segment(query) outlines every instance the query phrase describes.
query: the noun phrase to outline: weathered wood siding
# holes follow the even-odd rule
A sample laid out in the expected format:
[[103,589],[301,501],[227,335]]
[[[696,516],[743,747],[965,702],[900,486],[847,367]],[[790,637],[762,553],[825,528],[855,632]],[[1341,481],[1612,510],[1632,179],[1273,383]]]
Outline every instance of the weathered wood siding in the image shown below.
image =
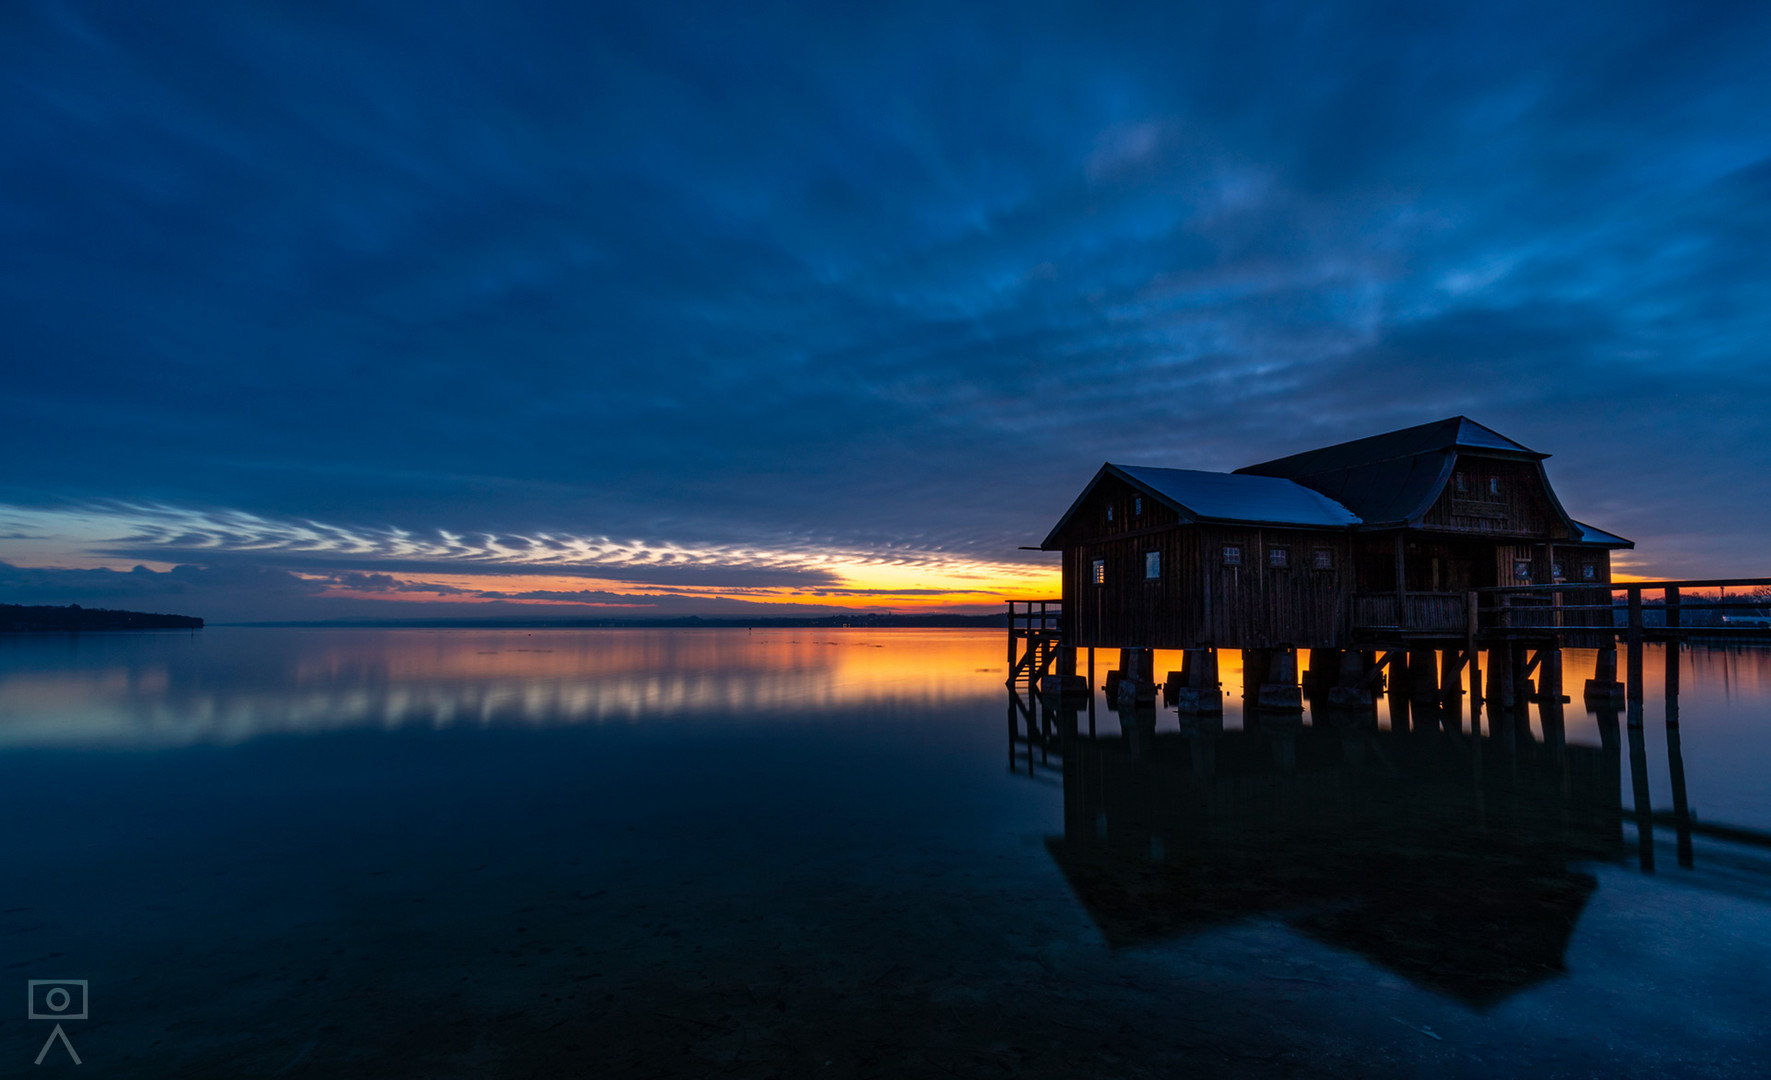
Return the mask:
[[1537,463],[1480,458],[1461,453],[1453,466],[1453,474],[1438,499],[1419,520],[1422,527],[1431,530],[1504,536],[1527,536],[1566,540],[1568,534],[1550,498],[1542,469]]
[[[1077,645],[1116,648],[1182,648],[1210,643],[1224,648],[1255,648],[1287,643],[1302,647],[1337,647],[1347,643],[1352,585],[1350,534],[1283,528],[1191,524],[1124,532],[1091,539],[1065,551],[1064,597],[1067,611],[1074,611]],[[1160,575],[1153,580],[1145,578],[1147,554],[1154,552],[1160,560]],[[1225,547],[1238,548],[1241,564],[1226,564]],[[1104,581],[1093,583],[1093,562],[1101,559]],[[1275,549],[1286,552],[1284,567],[1271,565]],[[1327,568],[1316,567],[1317,551],[1326,553]]]

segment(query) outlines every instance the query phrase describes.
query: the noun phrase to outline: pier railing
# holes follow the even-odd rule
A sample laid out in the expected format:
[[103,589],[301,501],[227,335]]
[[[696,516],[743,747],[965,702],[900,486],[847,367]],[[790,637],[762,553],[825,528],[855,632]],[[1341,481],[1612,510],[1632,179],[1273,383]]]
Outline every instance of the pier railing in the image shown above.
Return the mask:
[[[1610,631],[1634,640],[1677,640],[1690,637],[1726,637],[1771,638],[1771,619],[1764,616],[1771,590],[1771,578],[1726,578],[1510,586],[1481,589],[1469,594],[1478,611],[1477,631],[1584,630]],[[1728,589],[1752,590],[1729,597]],[[1732,612],[1752,613],[1743,619]]]
[[1647,640],[1671,640],[1701,636],[1771,638],[1771,578],[1731,578],[1618,582],[1612,583],[1574,582],[1482,588],[1465,592],[1422,592],[1362,594],[1353,598],[1352,623],[1357,630],[1462,636],[1512,632],[1559,631],[1627,635],[1635,633]]
[[1438,592],[1408,592],[1405,598],[1405,620],[1398,617],[1398,597],[1395,593],[1365,594],[1354,597],[1354,625],[1361,629],[1398,630],[1402,628],[1463,633],[1467,624],[1468,596],[1464,593]]
[[1025,679],[1030,689],[1049,670],[1056,656],[1062,633],[1063,603],[1058,599],[1008,600],[1009,635],[1008,640],[1009,686]]

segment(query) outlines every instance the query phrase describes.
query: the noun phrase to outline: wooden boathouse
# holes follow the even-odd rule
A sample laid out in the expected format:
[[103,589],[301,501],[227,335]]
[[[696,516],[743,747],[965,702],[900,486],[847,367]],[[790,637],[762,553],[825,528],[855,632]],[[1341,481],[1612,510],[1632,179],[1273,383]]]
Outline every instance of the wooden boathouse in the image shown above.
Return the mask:
[[[1371,631],[1464,635],[1470,591],[1492,587],[1610,582],[1610,552],[1632,542],[1570,518],[1548,482],[1543,455],[1464,416],[1283,457],[1226,473],[1104,464],[1039,547],[1061,553],[1066,643],[1091,648],[1347,648]],[[1568,617],[1597,621],[1594,613],[1570,613]]]
[[[1078,690],[1077,652],[1086,649],[1092,684],[1095,649],[1119,649],[1119,666],[1108,678],[1134,702],[1153,699],[1153,650],[1185,650],[1184,668],[1163,682],[1172,702],[1209,711],[1218,707],[1217,649],[1242,651],[1246,692],[1266,708],[1301,709],[1303,690],[1328,688],[1344,704],[1370,704],[1387,667],[1435,698],[1460,682],[1466,664],[1475,678],[1478,648],[1501,638],[1512,643],[1490,667],[1510,705],[1515,674],[1521,681],[1547,659],[1539,680],[1560,689],[1559,648],[1590,637],[1596,646],[1612,641],[1611,551],[1633,547],[1633,542],[1570,517],[1551,485],[1540,453],[1466,417],[1460,416],[1256,463],[1228,473],[1104,463],[1038,548],[1062,555],[1062,600],[1010,603],[1010,684],[1024,677],[1031,686],[1050,671]],[[1310,650],[1310,672],[1300,681],[1298,650]],[[1616,676],[1602,673],[1608,692]]]

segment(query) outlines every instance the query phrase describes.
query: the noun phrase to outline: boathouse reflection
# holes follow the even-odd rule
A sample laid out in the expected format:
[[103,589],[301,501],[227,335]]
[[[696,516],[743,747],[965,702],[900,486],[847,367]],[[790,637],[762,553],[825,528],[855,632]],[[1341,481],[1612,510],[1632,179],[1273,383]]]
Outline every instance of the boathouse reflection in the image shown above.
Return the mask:
[[1226,731],[1214,719],[1182,717],[1182,730],[1157,732],[1154,708],[1123,711],[1118,735],[1089,737],[1075,705],[1043,709],[1029,702],[1030,733],[1061,737],[1062,752],[1046,758],[1062,774],[1065,834],[1047,840],[1051,855],[1111,946],[1138,945],[1258,915],[1278,917],[1317,940],[1351,950],[1422,985],[1482,1008],[1560,972],[1574,925],[1597,882],[1577,865],[1624,858],[1618,739],[1614,734],[1599,748],[1533,740],[1528,729],[1479,736],[1419,723],[1411,730],[1383,730],[1355,715],[1304,724],[1297,716],[1251,714],[1243,730]]

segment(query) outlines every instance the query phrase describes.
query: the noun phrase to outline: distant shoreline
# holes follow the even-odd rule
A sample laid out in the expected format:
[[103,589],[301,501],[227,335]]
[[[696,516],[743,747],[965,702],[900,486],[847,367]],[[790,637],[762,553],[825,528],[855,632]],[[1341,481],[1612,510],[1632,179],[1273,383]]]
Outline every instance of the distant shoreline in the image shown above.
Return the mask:
[[87,609],[74,604],[63,607],[0,604],[0,633],[128,631],[169,629],[192,630],[204,628],[205,622],[199,617],[105,609]]
[[263,621],[216,624],[220,626],[270,628],[332,628],[517,629],[575,629],[598,628],[631,629],[706,628],[790,629],[849,628],[1006,629],[1008,616],[1004,615],[858,615],[809,618],[768,618],[684,617],[639,620],[593,619],[535,620],[497,619],[424,619],[382,620]]

